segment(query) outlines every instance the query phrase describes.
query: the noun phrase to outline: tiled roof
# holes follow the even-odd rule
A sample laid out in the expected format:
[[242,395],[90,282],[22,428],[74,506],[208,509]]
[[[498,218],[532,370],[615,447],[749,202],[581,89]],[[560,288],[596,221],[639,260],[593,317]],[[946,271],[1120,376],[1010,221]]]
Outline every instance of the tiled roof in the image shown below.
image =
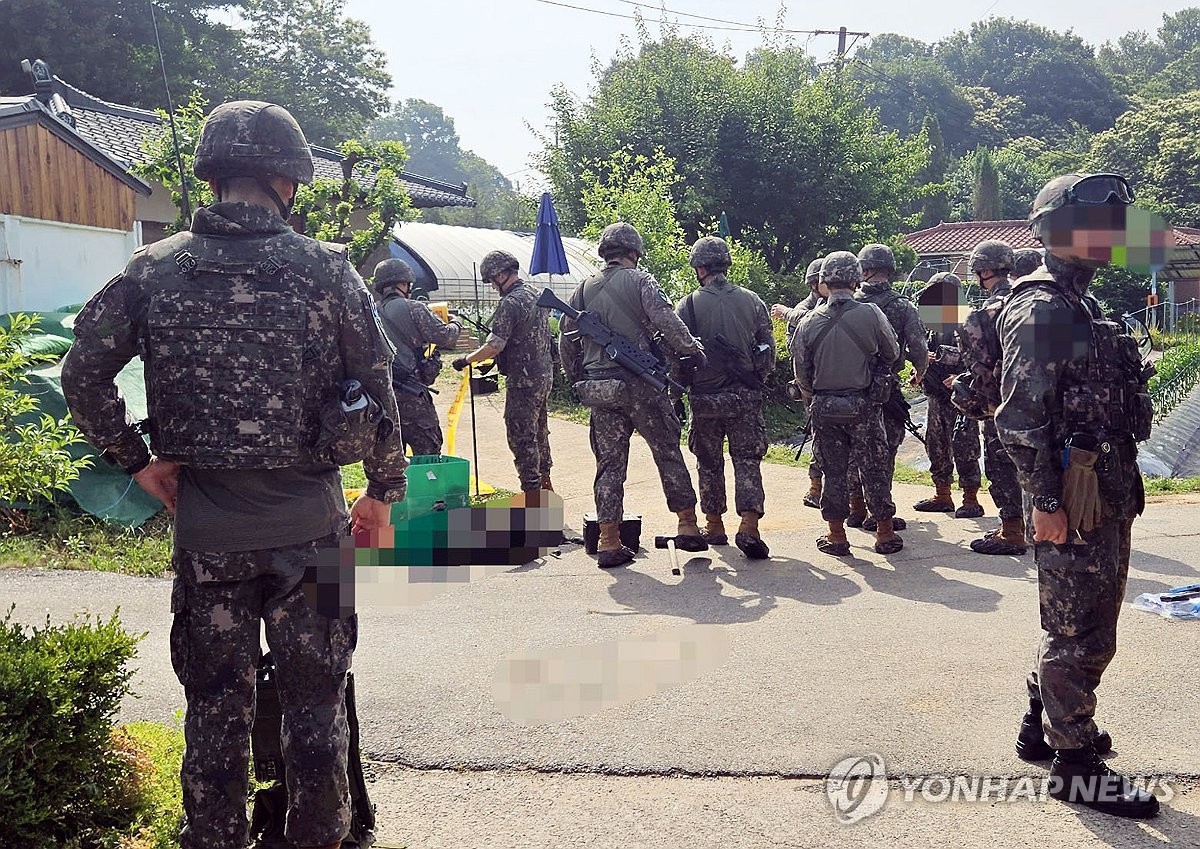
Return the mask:
[[[162,123],[157,113],[104,101],[56,78],[59,89],[75,117],[78,132],[128,168],[143,159],[144,144],[161,132]],[[403,171],[401,180],[416,208],[457,207],[472,207],[476,205],[474,200],[467,196],[465,185],[453,185]],[[336,151],[314,146],[313,151],[316,176],[342,181],[341,156]],[[369,187],[374,176],[371,167],[359,166],[359,180]]]
[[979,242],[991,239],[1004,241],[1015,249],[1039,247],[1024,219],[1010,220],[941,223],[935,227],[904,235],[904,241],[921,257],[969,254]]

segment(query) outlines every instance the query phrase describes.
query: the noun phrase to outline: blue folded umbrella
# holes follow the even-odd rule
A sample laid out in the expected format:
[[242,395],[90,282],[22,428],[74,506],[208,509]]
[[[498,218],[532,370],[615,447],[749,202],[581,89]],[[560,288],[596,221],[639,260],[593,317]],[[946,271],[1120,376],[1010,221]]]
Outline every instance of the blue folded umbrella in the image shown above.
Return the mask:
[[545,192],[542,196],[537,217],[533,251],[529,269],[531,276],[543,273],[565,275],[570,273],[561,237],[558,218],[549,193]]

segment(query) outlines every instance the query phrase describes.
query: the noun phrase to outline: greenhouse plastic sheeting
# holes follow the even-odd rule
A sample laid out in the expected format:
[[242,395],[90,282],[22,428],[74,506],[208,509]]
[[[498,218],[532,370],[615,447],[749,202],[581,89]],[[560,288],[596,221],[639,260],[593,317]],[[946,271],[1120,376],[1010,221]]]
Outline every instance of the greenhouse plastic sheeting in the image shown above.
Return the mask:
[[[69,485],[69,495],[82,510],[101,519],[130,527],[138,527],[162,509],[162,504],[143,490],[122,470],[99,458],[86,442],[71,446],[72,457],[93,456],[93,467],[81,471],[79,478]],[[18,389],[37,398],[39,403],[38,415],[47,414],[57,419],[68,414],[61,387],[60,365],[56,364],[50,367],[29,371],[29,384],[18,384]],[[146,402],[141,359],[134,359],[117,377],[116,382],[126,402],[129,414],[135,421],[146,417]]]

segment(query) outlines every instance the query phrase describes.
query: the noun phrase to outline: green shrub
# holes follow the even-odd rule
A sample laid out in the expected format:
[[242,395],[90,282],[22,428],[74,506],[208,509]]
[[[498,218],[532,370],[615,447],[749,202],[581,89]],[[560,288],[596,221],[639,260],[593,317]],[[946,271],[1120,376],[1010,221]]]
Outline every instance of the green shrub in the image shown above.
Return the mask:
[[0,623],[0,812],[0,846],[39,849],[43,847],[99,847],[113,829],[122,829],[132,821],[135,805],[127,789],[131,765],[111,744],[112,720],[124,696],[130,692],[128,662],[135,656],[138,637],[123,631],[115,613],[107,622],[87,619],[64,625],[27,628],[12,621],[12,607]]
[[124,757],[130,769],[125,790],[133,810],[133,819],[122,836],[121,849],[177,849],[179,828],[182,816],[182,796],[180,774],[184,749],[184,738],[179,724],[181,712],[174,727],[151,722],[134,722],[115,729],[112,738],[113,748]]

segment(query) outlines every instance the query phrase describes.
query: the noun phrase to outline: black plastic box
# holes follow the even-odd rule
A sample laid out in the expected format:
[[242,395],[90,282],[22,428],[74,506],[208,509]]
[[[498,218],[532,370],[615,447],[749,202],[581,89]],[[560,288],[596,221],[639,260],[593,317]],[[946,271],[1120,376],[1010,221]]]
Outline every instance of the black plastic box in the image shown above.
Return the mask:
[[[618,529],[622,545],[634,551],[638,551],[640,547],[640,536],[643,516],[626,514]],[[600,530],[597,515],[593,513],[585,513],[583,519],[583,535],[586,553],[590,555],[597,553]]]

